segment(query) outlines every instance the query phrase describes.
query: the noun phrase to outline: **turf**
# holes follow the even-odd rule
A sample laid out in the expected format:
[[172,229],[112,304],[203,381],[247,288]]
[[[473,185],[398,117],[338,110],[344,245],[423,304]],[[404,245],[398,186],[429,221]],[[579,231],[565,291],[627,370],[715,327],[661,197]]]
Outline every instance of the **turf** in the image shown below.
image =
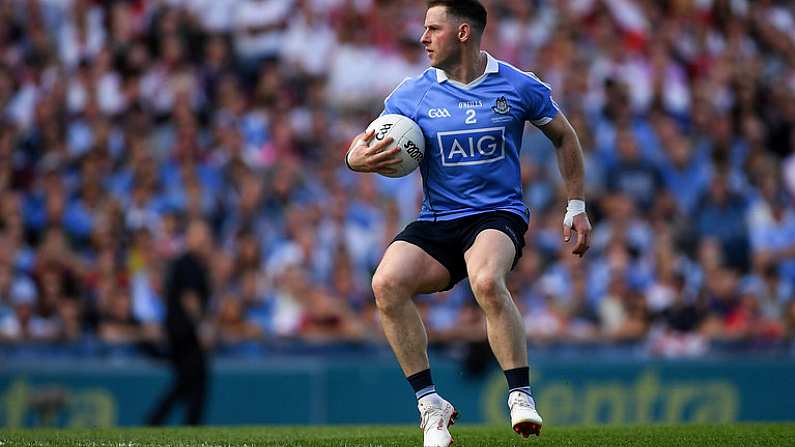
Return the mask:
[[[397,426],[329,426],[265,427],[134,429],[85,430],[0,430],[0,447],[23,446],[112,446],[116,447],[179,446],[220,446],[239,447],[272,446],[353,447],[422,446],[421,433],[417,427]],[[455,426],[452,431],[455,441],[454,447],[487,446],[719,446],[795,446],[795,424],[732,424],[727,425],[641,426],[562,428],[545,428],[541,437],[532,437],[526,440],[517,436],[506,426]]]

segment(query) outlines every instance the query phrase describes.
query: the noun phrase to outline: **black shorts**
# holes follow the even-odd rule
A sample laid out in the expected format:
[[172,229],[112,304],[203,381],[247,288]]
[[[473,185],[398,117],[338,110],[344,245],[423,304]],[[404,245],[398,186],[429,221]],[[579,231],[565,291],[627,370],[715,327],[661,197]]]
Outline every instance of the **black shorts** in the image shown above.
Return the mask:
[[464,254],[473,244],[478,234],[487,229],[495,229],[504,233],[513,241],[515,248],[515,254],[512,269],[516,266],[525,244],[523,239],[529,225],[517,214],[506,211],[493,211],[447,221],[416,221],[410,224],[400,233],[392,241],[405,241],[421,248],[444,266],[450,273],[450,283],[445,290],[449,290],[456,284],[467,276]]

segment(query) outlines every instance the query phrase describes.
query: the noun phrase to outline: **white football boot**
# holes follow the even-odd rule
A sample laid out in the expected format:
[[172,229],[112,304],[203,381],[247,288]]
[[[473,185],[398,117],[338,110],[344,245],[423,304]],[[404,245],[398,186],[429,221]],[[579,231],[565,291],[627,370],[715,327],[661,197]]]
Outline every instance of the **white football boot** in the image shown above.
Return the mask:
[[458,414],[453,405],[434,393],[424,397],[419,400],[418,407],[421,419],[420,426],[424,433],[424,447],[447,447],[453,442],[453,438],[449,432],[448,427],[454,424]]
[[543,422],[541,417],[536,410],[534,399],[526,393],[519,391],[514,391],[509,394],[508,403],[511,415],[511,422],[514,431],[526,438],[533,434],[540,436],[541,427]]

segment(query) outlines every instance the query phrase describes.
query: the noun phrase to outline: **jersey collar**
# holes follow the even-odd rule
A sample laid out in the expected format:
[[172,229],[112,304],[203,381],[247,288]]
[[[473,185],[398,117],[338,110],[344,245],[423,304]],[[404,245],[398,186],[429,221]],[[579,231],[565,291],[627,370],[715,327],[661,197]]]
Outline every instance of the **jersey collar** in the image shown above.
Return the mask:
[[449,82],[458,87],[465,89],[470,89],[481,83],[490,73],[499,73],[499,66],[498,61],[487,52],[483,51],[482,53],[486,55],[487,59],[487,63],[485,71],[482,75],[467,84],[462,83],[448,78],[447,74],[441,69],[436,69],[436,78],[439,83]]

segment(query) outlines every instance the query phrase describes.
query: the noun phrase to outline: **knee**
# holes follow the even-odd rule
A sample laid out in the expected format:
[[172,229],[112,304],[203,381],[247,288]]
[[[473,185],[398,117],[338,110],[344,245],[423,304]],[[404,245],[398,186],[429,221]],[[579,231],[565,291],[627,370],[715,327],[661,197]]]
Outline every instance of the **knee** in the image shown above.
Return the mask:
[[490,273],[481,273],[470,276],[470,284],[474,294],[479,297],[493,297],[503,295],[503,291],[505,290],[505,285],[503,280],[498,275],[494,275]]
[[376,305],[381,312],[390,313],[407,299],[411,298],[408,290],[407,283],[395,275],[378,271],[374,276],[372,282],[372,287],[376,301]]
[[507,304],[508,292],[504,280],[497,275],[487,274],[477,274],[470,277],[470,284],[473,292],[478,301],[485,310],[498,309]]

